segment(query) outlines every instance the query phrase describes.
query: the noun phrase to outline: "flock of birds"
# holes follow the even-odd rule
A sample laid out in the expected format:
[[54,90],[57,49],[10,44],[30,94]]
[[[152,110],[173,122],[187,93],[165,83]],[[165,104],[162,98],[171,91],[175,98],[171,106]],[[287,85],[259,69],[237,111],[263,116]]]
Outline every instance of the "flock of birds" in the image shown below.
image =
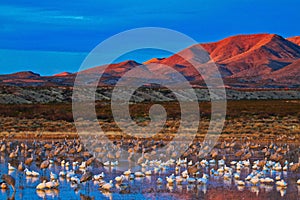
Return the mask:
[[[0,141],[0,151],[7,163],[7,174],[2,173],[0,185],[0,189],[7,190],[11,187],[14,192],[20,188],[16,187],[16,178],[12,174],[17,171],[27,177],[39,180],[35,185],[38,196],[45,197],[48,191],[59,192],[60,180],[67,180],[75,191],[80,188],[84,188],[89,191],[90,187],[96,184],[103,195],[111,192],[130,193],[130,181],[150,177],[154,178],[154,182],[157,188],[165,184],[172,191],[176,185],[179,189],[183,184],[190,187],[198,185],[206,186],[221,181],[225,184],[234,185],[238,190],[242,190],[246,187],[250,187],[254,192],[259,193],[259,187],[263,187],[268,191],[272,191],[274,185],[283,197],[290,183],[286,181],[288,173],[296,174],[300,166],[299,160],[289,160],[286,156],[291,147],[285,144],[279,145],[272,143],[263,146],[253,143],[248,137],[239,142],[233,138],[230,142],[226,141],[220,142],[205,158],[201,158],[200,146],[204,147],[210,144],[193,143],[184,155],[176,159],[174,153],[175,147],[170,146],[165,152],[159,152],[159,147],[165,145],[165,141],[136,141],[132,139],[122,139],[109,146],[101,145],[97,151],[102,152],[97,158],[85,149],[78,139],[59,141],[36,141],[28,142],[8,141],[4,140]],[[137,162],[139,167],[134,169],[129,169],[125,171],[117,171],[114,177],[108,175],[107,167],[116,168],[120,165],[121,148],[126,148],[128,162]],[[291,184],[297,184],[300,191],[300,178]],[[135,152],[143,152],[141,157],[135,157]],[[55,171],[53,166],[59,166],[59,171]],[[151,159],[158,155],[159,159]],[[232,156],[226,156],[231,152]],[[203,192],[207,191],[205,186]]]

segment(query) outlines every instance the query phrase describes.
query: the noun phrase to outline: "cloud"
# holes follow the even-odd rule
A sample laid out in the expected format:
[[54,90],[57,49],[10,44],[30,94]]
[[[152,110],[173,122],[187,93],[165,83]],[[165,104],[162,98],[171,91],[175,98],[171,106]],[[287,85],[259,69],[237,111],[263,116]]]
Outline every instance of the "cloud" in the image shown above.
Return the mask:
[[84,20],[87,18],[83,16],[69,16],[65,15],[67,16],[54,16],[54,18],[65,19],[80,20]]
[[[44,22],[42,23],[63,24],[73,22],[77,22],[79,21],[83,23],[88,20],[89,20],[89,18],[81,15],[67,15],[69,14],[62,12],[64,11],[50,10],[45,10],[41,8],[23,7],[14,6],[0,5],[0,19],[2,23],[8,22],[9,21],[33,23],[35,22],[39,23]],[[63,20],[60,19],[65,19]]]

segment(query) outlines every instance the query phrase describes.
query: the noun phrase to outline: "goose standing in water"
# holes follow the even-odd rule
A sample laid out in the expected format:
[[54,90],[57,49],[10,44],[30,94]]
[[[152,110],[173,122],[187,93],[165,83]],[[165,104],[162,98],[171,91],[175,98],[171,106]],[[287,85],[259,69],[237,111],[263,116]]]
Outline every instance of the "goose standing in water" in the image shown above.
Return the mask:
[[102,185],[100,185],[100,188],[104,190],[110,191],[113,186],[113,180],[110,180],[109,183],[105,183]]
[[156,182],[159,186],[160,185],[163,183],[163,179],[159,177]]
[[37,190],[44,190],[46,187],[46,180],[43,180],[43,182],[38,184],[36,187]]
[[9,163],[8,164],[8,170],[11,171],[15,171],[17,169],[14,167]]
[[238,186],[245,186],[245,182],[241,180],[237,180],[236,182]]
[[287,184],[283,179],[279,181],[276,181],[276,185],[279,187],[287,187]]

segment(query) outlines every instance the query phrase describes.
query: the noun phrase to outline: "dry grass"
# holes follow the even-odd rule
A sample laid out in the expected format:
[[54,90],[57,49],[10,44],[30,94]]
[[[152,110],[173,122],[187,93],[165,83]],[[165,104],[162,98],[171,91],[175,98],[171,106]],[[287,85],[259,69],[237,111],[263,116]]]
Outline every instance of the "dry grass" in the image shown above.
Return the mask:
[[[300,131],[299,119],[300,117],[300,100],[287,101],[283,100],[262,100],[256,101],[251,100],[247,101],[228,101],[227,117],[222,135],[262,135],[270,137],[277,135],[284,134],[290,136],[299,135]],[[24,132],[73,132],[77,132],[73,122],[72,111],[72,104],[67,104],[50,104],[28,105],[0,105],[0,132],[6,136],[14,133],[19,135]],[[101,126],[105,131],[113,131],[120,132],[120,130],[114,122],[112,116],[109,105],[105,102],[98,102],[96,107],[98,119]],[[161,134],[164,133],[172,134],[176,132],[179,125],[180,115],[180,108],[177,102],[162,103],[167,110],[168,116],[167,122]],[[141,104],[135,104],[130,106],[130,111],[133,119],[140,125],[147,125],[149,121],[148,112],[153,103],[145,103]],[[201,102],[199,105],[201,113],[201,120],[198,132],[200,139],[206,134],[209,123],[210,115],[210,102]]]

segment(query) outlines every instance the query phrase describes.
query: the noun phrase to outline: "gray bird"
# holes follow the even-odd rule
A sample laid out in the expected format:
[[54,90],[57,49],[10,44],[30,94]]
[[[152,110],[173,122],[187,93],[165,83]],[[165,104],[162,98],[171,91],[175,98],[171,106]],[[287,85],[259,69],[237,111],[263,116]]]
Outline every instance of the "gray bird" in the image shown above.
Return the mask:
[[85,182],[89,182],[87,181],[92,180],[93,175],[92,172],[88,171],[86,171],[82,176],[80,180],[81,183]]

